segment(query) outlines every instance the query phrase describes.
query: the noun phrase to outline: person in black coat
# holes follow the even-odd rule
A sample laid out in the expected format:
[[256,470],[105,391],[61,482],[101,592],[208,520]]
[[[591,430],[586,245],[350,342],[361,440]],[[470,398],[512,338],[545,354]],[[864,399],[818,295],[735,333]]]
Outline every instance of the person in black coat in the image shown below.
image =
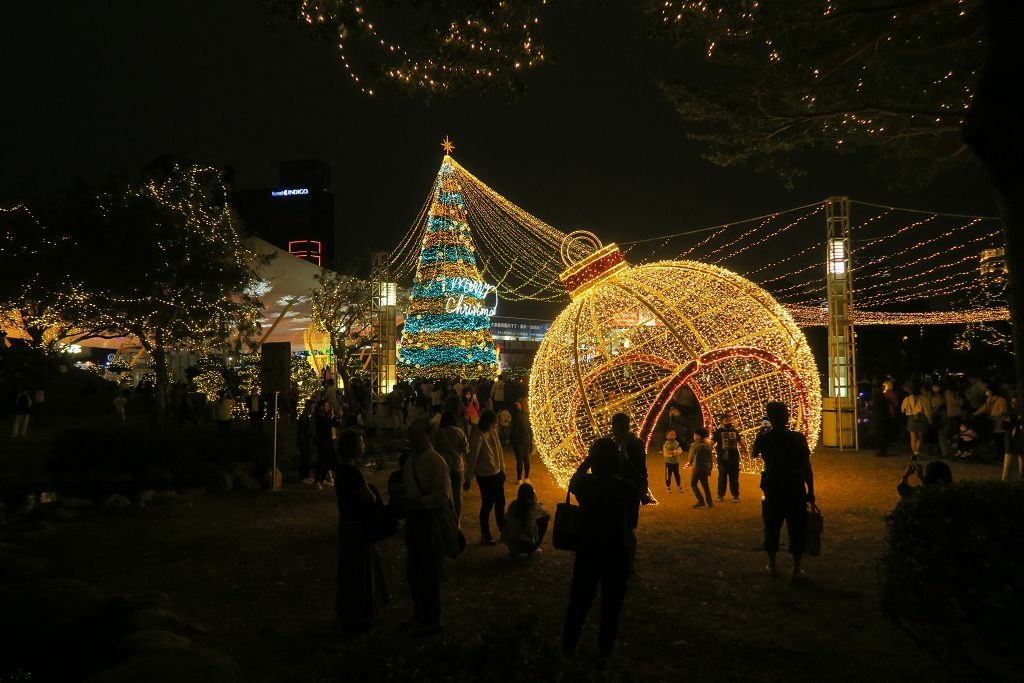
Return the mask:
[[599,632],[599,653],[603,657],[610,655],[615,641],[629,574],[631,518],[644,492],[635,481],[621,477],[621,457],[618,444],[608,437],[594,442],[588,453],[589,473],[579,469],[570,482],[569,491],[574,494],[580,505],[582,518],[562,639],[564,652],[571,653],[576,650],[584,621],[598,587],[601,592],[601,616]]

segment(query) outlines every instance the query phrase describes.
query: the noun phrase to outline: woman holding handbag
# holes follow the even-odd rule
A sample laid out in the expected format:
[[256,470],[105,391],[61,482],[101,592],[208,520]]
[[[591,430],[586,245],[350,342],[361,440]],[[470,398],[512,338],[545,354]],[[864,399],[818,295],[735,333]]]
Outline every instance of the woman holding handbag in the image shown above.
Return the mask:
[[364,442],[362,433],[356,430],[344,430],[338,438],[335,490],[339,517],[338,538],[338,563],[335,611],[338,619],[347,632],[357,632],[371,628],[381,606],[389,601],[380,557],[367,528],[368,518],[374,507],[380,504],[379,495],[365,480],[355,463],[356,459],[363,454]]

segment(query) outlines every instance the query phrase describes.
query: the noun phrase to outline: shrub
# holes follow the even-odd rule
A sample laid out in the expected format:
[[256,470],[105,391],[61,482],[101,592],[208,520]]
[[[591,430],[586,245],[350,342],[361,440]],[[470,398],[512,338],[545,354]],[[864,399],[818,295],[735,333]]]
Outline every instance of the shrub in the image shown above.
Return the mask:
[[883,584],[882,602],[885,615],[960,676],[985,675],[991,679],[1014,678],[1024,666],[1024,651],[1020,647],[1020,620],[1024,610],[1024,556],[1021,552],[1021,540],[1024,536],[1024,485],[999,482],[966,482],[953,485],[923,488],[897,506],[888,519],[888,547],[882,559]]

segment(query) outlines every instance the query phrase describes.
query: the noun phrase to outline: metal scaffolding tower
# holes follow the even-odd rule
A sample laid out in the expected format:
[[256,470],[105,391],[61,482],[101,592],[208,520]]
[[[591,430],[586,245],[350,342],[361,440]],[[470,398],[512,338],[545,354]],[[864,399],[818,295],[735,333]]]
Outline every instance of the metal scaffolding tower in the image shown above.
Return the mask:
[[828,394],[823,403],[823,444],[830,446],[859,448],[858,431],[856,370],[855,357],[855,334],[852,315],[853,307],[852,271],[850,257],[850,202],[848,197],[830,197],[826,203],[827,238],[826,245],[826,266],[828,325]]
[[376,331],[369,365],[371,382],[370,391],[372,415],[379,416],[384,399],[397,381],[396,358],[396,312],[397,286],[389,277],[387,252],[375,252],[372,256],[371,279],[371,314],[374,321]]

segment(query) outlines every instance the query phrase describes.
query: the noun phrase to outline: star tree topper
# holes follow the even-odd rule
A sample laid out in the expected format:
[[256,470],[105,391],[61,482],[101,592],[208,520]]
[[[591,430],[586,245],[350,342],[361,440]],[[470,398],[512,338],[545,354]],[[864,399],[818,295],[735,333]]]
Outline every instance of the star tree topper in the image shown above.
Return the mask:
[[454,145],[447,135],[443,141],[442,141],[441,145],[446,155],[450,155],[454,149]]

